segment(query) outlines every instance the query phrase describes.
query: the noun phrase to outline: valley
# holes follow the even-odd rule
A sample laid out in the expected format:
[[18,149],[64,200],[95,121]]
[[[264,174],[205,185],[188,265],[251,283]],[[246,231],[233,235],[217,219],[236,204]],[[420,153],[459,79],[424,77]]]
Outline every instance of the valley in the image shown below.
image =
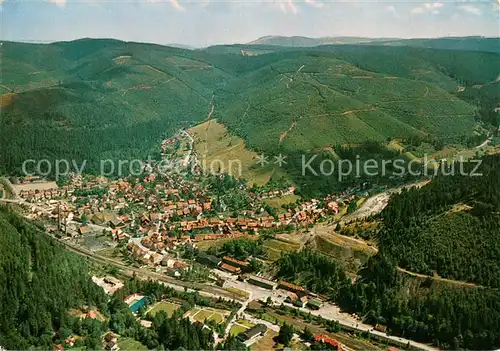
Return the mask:
[[191,49],[109,39],[85,39],[47,44],[8,42],[2,44],[2,77],[0,92],[0,301],[6,310],[0,314],[0,348],[79,349],[181,349],[260,350],[277,349],[388,350],[491,349],[500,347],[499,183],[500,161],[498,38],[380,39],[355,37],[317,38],[268,36],[249,43]]

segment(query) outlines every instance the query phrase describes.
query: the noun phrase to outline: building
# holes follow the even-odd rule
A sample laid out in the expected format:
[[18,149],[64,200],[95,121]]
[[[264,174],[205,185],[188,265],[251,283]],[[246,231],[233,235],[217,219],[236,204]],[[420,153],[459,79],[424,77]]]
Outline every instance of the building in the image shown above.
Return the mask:
[[80,235],[82,235],[86,234],[90,232],[90,230],[88,226],[82,225],[84,226],[80,226],[78,230]]
[[223,259],[224,262],[228,264],[233,266],[238,267],[244,270],[244,269],[248,269],[248,266],[251,264],[247,261],[241,261],[234,258],[228,256],[224,256]]
[[278,284],[278,287],[283,289],[297,293],[298,292],[305,293],[307,292],[305,288],[282,280],[280,280]]
[[254,275],[250,275],[249,277],[248,275],[247,281],[248,283],[262,287],[268,289],[272,290],[275,289],[277,284],[274,282],[270,280],[265,279]]
[[204,253],[206,252],[200,251],[197,256],[196,259],[199,263],[206,265],[210,267],[217,267],[222,261],[221,259],[215,256]]
[[330,337],[326,335],[320,334],[314,334],[314,340],[319,343],[324,343],[331,346],[335,349],[338,350],[342,350],[342,344],[337,340]]
[[288,292],[287,295],[286,302],[291,303],[296,306],[299,307],[304,307],[308,300],[307,295],[299,295],[293,292]]
[[226,263],[222,263],[219,267],[221,269],[228,272],[233,274],[237,274],[241,273],[241,269],[239,267],[235,267]]
[[167,267],[166,270],[166,274],[172,277],[180,277],[181,275],[181,274],[177,269],[169,267]]
[[310,299],[307,303],[307,307],[311,308],[309,309],[317,310],[321,308],[323,304],[322,301],[318,300]]
[[237,338],[244,342],[248,342],[252,341],[261,336],[265,335],[267,331],[267,327],[263,324],[258,324],[253,327],[237,335]]

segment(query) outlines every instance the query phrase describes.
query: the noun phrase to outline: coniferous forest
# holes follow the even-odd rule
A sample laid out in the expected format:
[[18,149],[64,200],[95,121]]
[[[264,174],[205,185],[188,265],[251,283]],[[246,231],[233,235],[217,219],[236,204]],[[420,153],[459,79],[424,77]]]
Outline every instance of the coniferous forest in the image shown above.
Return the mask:
[[[478,170],[483,176],[473,177],[457,175],[439,176],[426,186],[409,190],[394,196],[379,217],[382,227],[378,233],[379,251],[358,274],[355,283],[342,279],[342,275],[331,273],[341,271],[339,264],[316,252],[303,251],[286,255],[276,262],[278,276],[306,287],[316,293],[325,294],[347,311],[363,316],[370,323],[387,325],[391,333],[424,342],[430,342],[444,349],[490,349],[500,347],[500,293],[498,289],[500,266],[500,216],[500,155],[484,157]],[[427,278],[415,278],[398,268],[432,276]],[[464,164],[465,173],[471,173],[475,163]],[[447,278],[451,281],[430,278],[433,276]],[[323,288],[328,281],[328,289]]]
[[[101,349],[102,343],[102,336],[109,330],[122,336],[132,338],[139,341],[150,349],[158,348],[169,349],[213,349],[214,343],[212,332],[201,325],[182,318],[183,311],[196,305],[210,305],[210,299],[200,297],[197,293],[179,293],[170,288],[158,283],[141,281],[133,279],[126,282],[125,286],[110,299],[101,288],[91,281],[87,262],[75,254],[68,251],[34,225],[27,222],[9,209],[0,206],[0,344],[7,349],[28,349],[34,347],[47,350],[52,349],[55,344],[63,343],[68,336],[77,335],[81,337],[76,345],[91,350]],[[149,317],[153,325],[150,330],[141,326],[128,307],[123,301],[124,297],[137,292],[144,293],[151,300],[182,295],[187,304],[171,317],[164,313],[159,313],[153,317]],[[102,315],[103,319],[81,318],[71,312],[83,309],[97,311]]]

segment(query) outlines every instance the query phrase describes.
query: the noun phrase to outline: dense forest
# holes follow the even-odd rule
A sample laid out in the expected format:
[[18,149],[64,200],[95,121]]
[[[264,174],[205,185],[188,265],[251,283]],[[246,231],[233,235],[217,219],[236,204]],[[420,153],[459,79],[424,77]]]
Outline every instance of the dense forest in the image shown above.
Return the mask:
[[[0,141],[0,173],[20,173],[25,159],[74,160],[79,166],[86,160],[85,171],[99,172],[99,159],[134,159],[158,156],[160,140],[205,119],[214,106],[213,116],[228,127],[229,131],[242,137],[251,149],[268,153],[284,152],[290,156],[338,145],[375,141],[380,143],[392,138],[429,137],[448,143],[463,143],[479,134],[486,134],[498,121],[491,111],[497,84],[492,83],[498,75],[498,53],[460,50],[448,50],[423,48],[368,45],[336,45],[311,48],[290,48],[249,45],[248,50],[263,50],[263,55],[241,56],[239,46],[221,46],[194,51],[155,45],[106,40],[83,39],[71,42],[42,45],[6,42],[3,46],[3,75]],[[462,93],[456,93],[460,85],[467,87]],[[294,181],[301,181],[300,175],[293,175]],[[243,198],[234,208],[245,205]],[[305,189],[309,180],[302,182]]]
[[379,323],[387,325],[391,333],[424,342],[431,342],[443,349],[492,349],[500,347],[500,335],[497,330],[500,323],[500,292],[496,290],[477,288],[433,281],[429,279],[412,278],[396,270],[395,264],[378,254],[370,260],[365,268],[360,272],[355,285],[345,286],[340,293],[339,303],[345,310],[358,313],[372,323]]
[[101,313],[108,314],[107,297],[101,288],[91,282],[86,262],[77,256],[67,251],[57,243],[46,236],[35,226],[25,221],[5,207],[0,207],[0,304],[2,312],[0,314],[0,345],[9,349],[27,349],[31,346],[50,349],[58,333],[73,328],[77,323],[80,332],[88,334],[87,347],[94,348],[99,343],[101,327],[98,322],[92,320],[81,323],[70,317],[68,313],[71,308],[85,305],[97,308]]
[[[8,349],[28,349],[33,346],[42,349],[51,349],[71,335],[81,336],[75,346],[93,350],[101,348],[103,335],[108,331],[113,331],[123,337],[129,337],[139,341],[150,349],[158,348],[169,349],[198,349],[209,350],[214,348],[213,331],[182,317],[183,313],[197,305],[224,308],[239,308],[239,304],[222,300],[216,301],[201,296],[197,293],[178,292],[159,283],[134,279],[127,280],[124,287],[109,299],[102,289],[91,281],[88,263],[75,254],[66,250],[55,241],[42,233],[40,229],[23,219],[6,207],[0,207],[0,282],[0,302],[2,309],[0,316],[0,345]],[[124,297],[134,293],[142,293],[152,302],[167,298],[175,298],[184,300],[182,307],[171,317],[164,313],[142,316],[153,323],[151,329],[144,328],[133,315],[128,305],[123,302]],[[79,313],[92,310],[102,315],[102,319],[80,318]],[[229,345],[242,346],[233,340]],[[220,332],[220,325],[211,326]],[[144,314],[144,310],[140,310],[139,314]]]
[[313,292],[325,295],[332,299],[336,299],[342,287],[351,283],[347,277],[339,264],[321,254],[311,250],[301,250],[303,251],[286,254],[276,261],[277,271],[277,276],[281,279],[301,285]]
[[[474,162],[461,164],[464,176],[460,174],[460,164],[455,164],[456,174],[437,176],[426,186],[404,190],[398,195],[394,195],[380,216],[380,227],[378,231],[379,253],[370,259],[359,273],[354,284],[346,279],[339,265],[327,257],[315,252],[305,251],[285,255],[276,262],[278,277],[304,286],[314,292],[326,295],[347,311],[357,313],[370,323],[387,325],[391,333],[424,342],[431,342],[443,349],[491,349],[500,346],[500,335],[497,330],[500,323],[500,259],[500,183],[500,155],[483,157],[480,167],[474,171],[483,175],[474,177],[470,175],[476,166]],[[458,281],[449,282],[431,278],[417,278],[398,270],[398,266],[417,273],[440,276]],[[463,284],[460,280],[476,283],[482,286]]]
[[346,311],[359,314],[367,323],[388,325],[389,333],[424,342],[430,342],[444,349],[491,349],[500,346],[500,335],[497,330],[500,320],[500,291],[436,282],[431,279],[413,278],[397,270],[395,264],[380,254],[370,259],[366,266],[359,272],[355,284],[346,278],[338,264],[327,257],[313,251],[303,251],[287,254],[277,261],[277,277],[299,284],[316,293],[328,296],[331,300],[337,303]]
[[[484,157],[477,172],[483,176],[456,175],[442,175],[435,177],[431,183],[419,189],[414,188],[392,197],[387,207],[382,213],[383,225],[378,237],[381,252],[394,260],[400,267],[417,272],[431,275],[435,273],[442,277],[473,282],[483,286],[500,287],[500,155]],[[464,174],[470,174],[476,166],[474,162],[462,164]],[[459,173],[460,164],[450,165]]]

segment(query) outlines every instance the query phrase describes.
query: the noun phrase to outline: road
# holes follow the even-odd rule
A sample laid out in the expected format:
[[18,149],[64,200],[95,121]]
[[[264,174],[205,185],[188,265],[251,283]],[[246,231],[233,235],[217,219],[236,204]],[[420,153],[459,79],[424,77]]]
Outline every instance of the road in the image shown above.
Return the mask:
[[190,134],[184,130],[180,130],[180,134],[182,134],[186,136],[190,141],[189,143],[190,147],[183,161],[183,166],[186,167],[188,166],[191,155],[194,149],[194,140]]
[[329,303],[324,303],[320,309],[316,311],[305,308],[298,308],[291,304],[284,302],[287,296],[285,291],[279,290],[272,290],[266,289],[244,282],[238,281],[235,276],[217,270],[217,274],[226,279],[225,285],[246,291],[251,294],[248,303],[250,299],[257,300],[266,300],[268,296],[272,298],[273,304],[278,306],[282,303],[288,307],[298,309],[306,313],[310,313],[313,315],[320,316],[326,319],[336,321],[341,325],[350,329],[354,329],[360,331],[366,331],[383,339],[394,341],[405,345],[408,343],[415,348],[428,351],[438,349],[431,346],[391,335],[373,330],[373,326],[361,322],[349,314],[342,312],[339,306]]

